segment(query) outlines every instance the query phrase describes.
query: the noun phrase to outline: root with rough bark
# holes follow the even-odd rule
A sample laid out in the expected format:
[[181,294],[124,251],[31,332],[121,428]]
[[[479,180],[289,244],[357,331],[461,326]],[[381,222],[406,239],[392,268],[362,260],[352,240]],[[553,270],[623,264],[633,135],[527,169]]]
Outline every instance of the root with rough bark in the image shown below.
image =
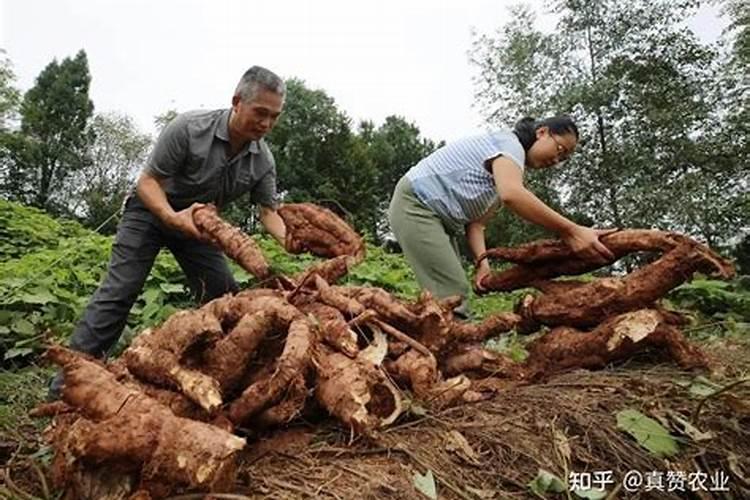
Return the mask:
[[283,394],[284,389],[299,375],[304,373],[310,358],[310,346],[315,341],[309,321],[304,318],[294,319],[290,324],[285,346],[274,371],[270,376],[256,382],[249,387],[229,406],[228,415],[231,421],[238,425],[257,413],[277,403]]
[[349,225],[328,209],[309,203],[283,204],[278,211],[286,226],[286,239],[285,248],[291,253],[301,253],[307,251],[319,256],[331,258],[346,255],[354,257],[360,263],[365,257],[365,248],[364,241]]
[[210,204],[197,209],[193,213],[193,219],[196,226],[206,237],[227,255],[238,263],[245,270],[257,278],[262,280],[270,277],[270,268],[258,246],[250,236],[220,218],[215,207]]
[[[56,451],[53,477],[73,498],[161,497],[186,490],[215,491],[232,481],[235,455],[244,442],[229,432],[249,432],[287,425],[301,415],[312,417],[324,410],[355,432],[369,434],[394,422],[403,409],[404,391],[432,408],[485,400],[512,385],[535,383],[554,373],[580,368],[596,369],[643,351],[658,351],[686,368],[707,367],[710,361],[700,350],[686,341],[679,329],[686,320],[657,306],[658,299],[697,271],[730,277],[732,266],[707,248],[683,236],[655,231],[622,231],[601,238],[618,257],[633,251],[662,251],[661,258],[626,276],[583,281],[548,281],[552,277],[590,270],[594,264],[577,259],[561,242],[539,242],[512,249],[493,249],[489,254],[518,263],[515,268],[490,276],[491,284],[502,290],[532,284],[542,293],[524,297],[513,313],[492,313],[479,323],[461,323],[452,314],[461,297],[436,299],[426,292],[413,302],[398,299],[382,288],[331,285],[364,256],[362,242],[344,222],[323,210],[300,205],[287,209],[289,248],[334,257],[283,283],[281,289],[258,288],[215,299],[194,311],[177,313],[159,327],[143,332],[121,358],[104,365],[55,347],[49,356],[65,368],[64,404],[41,406],[37,414],[55,416],[47,436]],[[529,357],[521,364],[482,345],[488,339],[516,329],[519,333],[535,331],[543,324],[556,327],[529,345]]]
[[387,352],[387,343],[384,336],[378,334],[373,345],[361,351],[357,357],[353,359],[334,351],[322,343],[315,347],[314,358],[316,377],[315,397],[325,409],[357,433],[367,434],[377,428],[392,423],[402,411],[401,397],[397,389],[392,385],[379,366]]
[[[504,271],[490,274],[481,283],[487,291],[508,291],[529,286],[533,286],[535,282],[565,275],[577,275],[592,271],[602,267],[601,263],[584,260],[574,255],[566,244],[558,240],[543,240],[511,248],[497,248],[488,250],[485,255],[489,257],[502,259],[519,264]],[[679,234],[661,231],[632,229],[619,231],[601,237],[600,241],[615,255],[615,260],[633,252],[657,252],[665,254],[679,246],[687,244],[698,254],[700,263],[696,270],[728,280],[734,273],[731,264],[707,247]]]
[[205,343],[222,335],[221,326],[215,316],[204,311],[196,311],[183,311],[176,313],[157,329],[149,329],[141,333],[123,355],[125,361],[129,370],[144,380],[169,387],[178,388],[192,400],[208,411],[213,411],[221,405],[222,401],[218,382],[211,377],[194,370],[185,367],[181,364],[183,356],[188,349],[199,343]]
[[[69,425],[58,438],[62,444],[58,452],[66,456],[66,460],[56,463],[58,467],[68,466],[74,469],[84,462],[107,464],[111,470],[120,469],[137,475],[141,483],[148,483],[157,479],[170,490],[175,486],[194,487],[212,491],[229,487],[233,481],[236,468],[235,459],[238,451],[244,447],[244,440],[214,426],[176,416],[167,408],[138,390],[117,382],[115,376],[97,363],[86,359],[78,354],[59,347],[52,347],[46,355],[64,369],[65,377],[63,400],[81,414],[80,418],[68,421]],[[77,475],[62,472],[55,477],[71,479]]]
[[528,347],[530,354],[524,365],[524,378],[534,378],[573,368],[601,368],[613,361],[626,358],[637,352],[649,347],[657,347],[684,368],[707,368],[709,364],[708,358],[695,346],[689,343],[674,325],[660,311],[653,309],[642,309],[613,317],[589,332],[582,332],[570,327],[557,327]]

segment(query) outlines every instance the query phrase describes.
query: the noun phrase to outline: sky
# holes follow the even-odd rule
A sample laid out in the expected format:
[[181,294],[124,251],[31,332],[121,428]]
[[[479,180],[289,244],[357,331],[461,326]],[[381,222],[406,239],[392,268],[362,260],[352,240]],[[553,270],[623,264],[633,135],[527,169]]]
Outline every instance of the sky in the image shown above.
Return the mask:
[[[142,131],[154,134],[153,117],[168,110],[228,108],[235,85],[244,71],[254,64],[265,66],[285,78],[296,77],[305,81],[308,87],[324,90],[355,123],[367,119],[378,125],[389,115],[400,115],[416,124],[424,136],[436,140],[452,140],[483,128],[480,111],[474,108],[473,78],[478,71],[468,60],[473,30],[482,34],[492,33],[508,19],[507,7],[517,0],[379,0],[375,1],[329,0],[306,1],[279,0],[0,0],[0,46],[12,62],[18,89],[28,90],[41,70],[55,58],[73,57],[81,48],[87,52],[92,80],[90,94],[97,112],[115,111],[131,116]],[[715,7],[707,7],[690,24],[705,41],[715,40],[723,26]],[[539,27],[549,31],[554,25],[554,17],[543,12],[548,2],[535,0],[527,2],[536,8],[540,18]]]

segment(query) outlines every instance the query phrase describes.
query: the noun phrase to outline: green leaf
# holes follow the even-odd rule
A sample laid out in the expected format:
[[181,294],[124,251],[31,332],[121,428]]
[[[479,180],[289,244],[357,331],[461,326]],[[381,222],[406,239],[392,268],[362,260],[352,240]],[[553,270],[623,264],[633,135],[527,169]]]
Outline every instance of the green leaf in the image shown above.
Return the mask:
[[20,299],[25,303],[43,305],[48,303],[57,301],[56,297],[47,289],[38,289],[31,293],[27,292],[20,295]]
[[626,409],[617,413],[617,427],[633,436],[638,442],[642,446],[655,455],[661,457],[669,457],[677,454],[679,450],[677,443],[665,428],[655,420],[643,414],[636,410]]
[[144,322],[148,321],[156,317],[162,307],[160,302],[149,302],[143,309],[141,315],[141,321]]
[[143,293],[143,298],[144,302],[148,305],[152,304],[156,302],[161,303],[161,290],[158,288],[147,288]]
[[162,291],[167,294],[181,294],[185,292],[185,287],[181,284],[177,284],[163,283],[159,285],[159,286]]
[[688,390],[690,394],[696,397],[701,398],[709,396],[722,387],[702,376],[697,376],[692,382],[689,386]]
[[417,472],[413,476],[413,483],[416,489],[429,498],[435,500],[437,499],[437,494],[436,487],[432,471],[428,469],[426,474],[422,475]]
[[36,328],[32,323],[25,319],[21,318],[15,320],[11,326],[11,330],[15,331],[15,332],[25,336],[33,336],[36,332]]
[[544,496],[547,493],[562,493],[566,491],[567,487],[564,481],[554,474],[544,469],[539,469],[536,477],[532,481],[528,483],[530,490],[538,495]]
[[13,358],[27,355],[32,353],[34,349],[24,347],[20,348],[15,347],[10,349],[5,353],[4,358],[5,360],[9,360]]

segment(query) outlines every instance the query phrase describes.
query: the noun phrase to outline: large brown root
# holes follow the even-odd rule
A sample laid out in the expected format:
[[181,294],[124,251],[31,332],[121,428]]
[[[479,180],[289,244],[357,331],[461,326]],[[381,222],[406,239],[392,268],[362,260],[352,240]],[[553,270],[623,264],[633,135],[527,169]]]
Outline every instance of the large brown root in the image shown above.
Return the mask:
[[286,424],[302,413],[308,394],[305,378],[303,374],[298,374],[290,384],[285,395],[280,402],[257,415],[253,420],[253,424],[263,427],[269,427],[278,426]]
[[533,378],[572,368],[601,368],[610,362],[630,356],[635,352],[649,346],[654,346],[664,349],[668,355],[684,368],[709,367],[708,358],[696,347],[688,343],[682,334],[656,309],[642,309],[611,318],[590,332],[581,332],[571,327],[557,327],[528,347],[530,354],[524,366],[525,378]]
[[303,312],[312,315],[318,323],[318,329],[323,340],[336,350],[341,352],[351,357],[355,357],[359,351],[356,333],[349,326],[345,320],[343,315],[338,309],[319,303],[311,303],[298,307]]
[[480,342],[503,333],[511,331],[522,323],[523,318],[517,314],[513,313],[498,313],[489,316],[481,322],[472,324],[468,323],[453,323],[451,330],[451,336],[458,342]]
[[[618,257],[632,251],[653,250],[664,252],[661,258],[629,276],[588,281],[543,281],[545,277],[591,269],[592,264],[578,260],[560,242],[544,242],[515,249],[495,249],[493,254],[521,264],[503,278],[502,287],[532,282],[542,295],[524,297],[514,313],[492,314],[479,324],[461,323],[452,316],[460,298],[436,299],[424,292],[415,302],[402,301],[380,288],[332,286],[358,260],[361,240],[352,240],[341,223],[321,210],[295,207],[289,211],[291,247],[300,249],[305,241],[313,251],[334,257],[284,284],[282,290],[253,289],[215,299],[194,312],[176,314],[158,329],[145,331],[121,358],[105,367],[57,348],[49,354],[66,368],[65,405],[47,405],[38,413],[55,415],[50,435],[56,451],[55,474],[74,497],[123,498],[137,489],[142,498],[165,496],[186,487],[209,491],[227,483],[234,470],[234,455],[242,443],[227,432],[260,430],[288,423],[300,415],[312,416],[324,409],[355,432],[367,434],[394,421],[402,411],[401,387],[432,408],[483,400],[513,384],[534,382],[552,373],[578,368],[597,368],[651,348],[664,352],[683,367],[707,367],[709,361],[698,349],[686,342],[679,330],[685,318],[658,308],[654,302],[697,270],[729,277],[731,266],[705,247],[682,236],[654,231],[622,231],[604,238]],[[531,332],[543,323],[560,326],[531,344],[529,360],[521,364],[483,347],[484,340],[508,331]],[[322,218],[322,227],[309,223]],[[591,328],[583,332],[570,326]]]
[[291,322],[284,349],[271,376],[258,381],[243,391],[241,395],[231,403],[228,413],[230,420],[237,425],[239,425],[255,414],[277,403],[283,395],[284,389],[300,374],[304,373],[310,358],[310,347],[314,340],[310,324],[306,318],[299,318]]
[[136,470],[141,482],[148,482],[157,478],[171,489],[175,484],[212,491],[228,488],[234,480],[236,453],[244,447],[244,440],[214,426],[174,416],[168,409],[138,390],[118,383],[114,375],[95,362],[87,360],[81,355],[59,347],[52,347],[48,352],[48,357],[63,368],[65,375],[63,398],[67,404],[79,410],[85,418],[75,420],[65,432],[63,449],[73,461],[119,464],[123,470]]
[[197,343],[204,343],[217,338],[222,334],[221,326],[217,319],[206,311],[180,311],[170,317],[159,329],[143,331],[125,352],[123,356],[129,370],[144,380],[168,387],[178,388],[192,400],[208,411],[212,411],[220,406],[222,401],[217,381],[210,377],[180,365],[186,351]]
[[227,336],[218,341],[213,347],[206,352],[201,371],[219,383],[221,388],[222,394],[226,394],[235,388],[245,372],[247,363],[254,355],[262,340],[273,330],[276,319],[271,311],[261,311],[251,314],[245,314]]
[[315,277],[320,277],[328,283],[334,283],[348,274],[349,270],[357,263],[355,259],[348,255],[343,255],[314,264],[299,274],[293,277],[292,281],[298,284],[297,287],[305,287],[314,288]]
[[[558,240],[543,240],[511,248],[497,248],[488,250],[485,255],[492,258],[500,258],[519,264],[504,271],[490,274],[481,283],[487,291],[508,291],[534,285],[537,281],[545,280],[564,275],[576,275],[592,271],[602,267],[601,263],[581,259],[573,254],[566,244]],[[599,238],[615,256],[615,261],[630,253],[644,251],[666,253],[683,244],[691,245],[696,253],[700,253],[702,265],[697,270],[726,279],[730,278],[734,272],[731,264],[707,247],[679,234],[654,230],[622,230]]]
[[203,232],[208,239],[217,246],[227,255],[234,260],[245,270],[257,278],[263,280],[270,277],[270,269],[261,251],[252,238],[240,230],[220,218],[215,207],[210,204],[197,209],[193,213],[193,220],[198,229]]
[[341,295],[355,300],[364,306],[364,308],[371,309],[377,313],[381,319],[401,329],[409,329],[419,324],[419,316],[412,311],[386,291],[381,288],[367,287],[344,287],[334,286],[330,288],[335,292]]
[[314,360],[317,378],[315,394],[317,399],[326,410],[351,428],[354,432],[367,434],[378,427],[392,423],[402,411],[401,397],[398,391],[387,379],[378,365],[387,351],[383,335],[377,335],[373,346],[361,351],[357,358],[353,359],[332,350],[323,344],[317,345],[314,354]]
[[267,289],[254,289],[241,292],[234,296],[228,295],[211,301],[204,305],[201,309],[218,318],[224,328],[233,328],[241,318],[247,314],[252,314],[265,311],[271,311],[277,328],[286,329],[291,321],[302,314],[286,300],[280,292]]
[[443,373],[448,376],[474,373],[512,379],[521,378],[520,365],[504,354],[486,349],[478,344],[464,344],[444,358],[441,368]]
[[695,271],[705,271],[729,272],[731,267],[715,267],[724,264],[705,251],[705,247],[694,242],[684,242],[663,255],[656,261],[622,278],[603,278],[575,287],[573,292],[565,288],[555,290],[537,297],[525,311],[525,315],[535,320],[548,325],[564,325],[584,327],[597,325],[611,316],[625,312],[647,307],[678,285],[691,278]]
[[328,209],[309,203],[283,204],[278,211],[286,226],[286,250],[292,253],[300,253],[308,251],[316,255],[330,258],[345,255],[355,257],[356,261],[360,262],[364,259],[365,253],[364,241],[349,225]]
[[389,373],[394,379],[408,383],[417,398],[435,407],[442,407],[456,404],[463,401],[474,402],[489,397],[491,393],[484,395],[472,390],[472,382],[469,378],[461,374],[447,380],[443,380],[434,357],[426,356],[412,349],[403,354],[395,361],[389,362],[385,365]]

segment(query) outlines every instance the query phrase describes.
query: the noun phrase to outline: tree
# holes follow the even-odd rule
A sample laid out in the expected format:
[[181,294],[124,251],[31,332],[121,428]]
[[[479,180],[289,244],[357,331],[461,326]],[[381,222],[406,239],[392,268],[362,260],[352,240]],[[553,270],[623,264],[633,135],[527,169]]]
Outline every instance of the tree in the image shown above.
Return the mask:
[[376,204],[374,216],[377,220],[373,234],[381,236],[384,231],[385,214],[392,194],[399,179],[413,166],[436,149],[438,145],[426,138],[421,137],[419,129],[416,125],[399,116],[388,116],[380,127],[375,129],[373,123],[365,120],[360,126],[359,136],[366,145],[376,172],[376,177],[373,189],[373,194]]
[[87,131],[87,123],[93,112],[93,105],[88,96],[90,80],[87,58],[84,51],[80,51],[74,58],[66,58],[59,64],[55,59],[40,73],[34,86],[24,96],[21,106],[21,130],[8,142],[9,162],[5,189],[16,200],[58,213],[62,212],[66,202],[58,196],[67,177],[88,164],[86,152],[92,138]]
[[717,165],[717,158],[727,152],[714,141],[714,132],[722,129],[722,120],[714,112],[716,102],[712,94],[719,71],[715,64],[716,50],[702,45],[682,24],[698,2],[673,0],[620,2],[612,0],[560,0],[554,5],[560,19],[555,32],[545,36],[534,29],[527,15],[508,27],[500,36],[479,38],[474,44],[474,61],[482,72],[477,98],[488,110],[501,105],[508,115],[524,115],[532,102],[543,114],[570,113],[577,119],[583,140],[576,155],[553,182],[565,212],[576,212],[600,225],[620,227],[666,227],[702,236],[707,242],[728,238],[731,224],[738,222],[736,207],[740,188],[736,165]]
[[14,87],[15,77],[11,61],[5,55],[5,51],[0,48],[0,133],[8,132],[12,124],[16,119],[20,102],[20,92]]
[[10,194],[13,190],[13,180],[10,176],[11,167],[14,162],[13,145],[17,139],[13,131],[13,125],[17,118],[20,101],[20,92],[14,87],[15,79],[11,61],[5,56],[5,52],[0,49],[0,93],[0,196],[11,198]]
[[274,153],[277,165],[279,191],[286,202],[310,201],[325,205],[346,216],[361,230],[372,230],[374,223],[375,192],[374,187],[376,176],[374,164],[367,156],[366,150],[351,131],[350,120],[336,105],[333,99],[321,90],[313,90],[306,87],[303,81],[296,79],[286,81],[287,95],[284,110],[278,123],[268,137],[268,141]]
[[145,162],[152,137],[139,131],[130,117],[118,113],[96,114],[89,124],[88,132],[94,138],[86,155],[91,159],[91,163],[70,175],[65,181],[66,198],[71,201],[68,210],[82,220],[86,226],[94,228],[110,219],[100,230],[105,233],[114,233],[117,219],[109,218],[119,210],[128,191],[133,184],[136,174]]

